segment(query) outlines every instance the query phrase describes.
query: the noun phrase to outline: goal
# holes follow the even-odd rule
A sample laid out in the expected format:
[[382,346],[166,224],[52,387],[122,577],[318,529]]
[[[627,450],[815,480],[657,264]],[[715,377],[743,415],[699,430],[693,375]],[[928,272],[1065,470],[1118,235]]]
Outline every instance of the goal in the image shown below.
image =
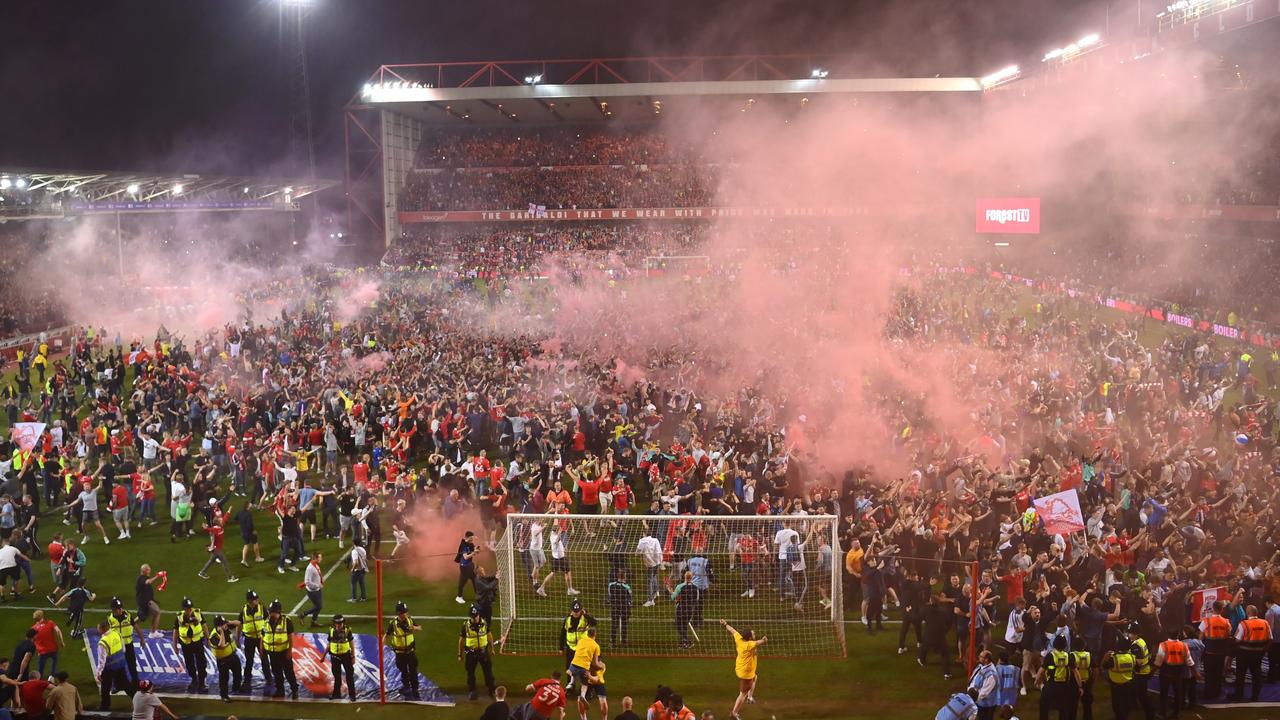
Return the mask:
[[672,256],[660,255],[645,257],[645,274],[649,277],[661,277],[665,276],[684,277],[699,277],[709,275],[711,271],[711,257],[703,255],[688,255]]
[[563,626],[575,599],[596,622],[597,639],[608,656],[733,657],[733,638],[718,624],[721,618],[740,631],[748,629],[770,639],[761,654],[783,657],[844,657],[846,650],[837,517],[832,516],[568,515],[509,514],[508,529],[498,545],[500,651],[513,654],[558,654]]

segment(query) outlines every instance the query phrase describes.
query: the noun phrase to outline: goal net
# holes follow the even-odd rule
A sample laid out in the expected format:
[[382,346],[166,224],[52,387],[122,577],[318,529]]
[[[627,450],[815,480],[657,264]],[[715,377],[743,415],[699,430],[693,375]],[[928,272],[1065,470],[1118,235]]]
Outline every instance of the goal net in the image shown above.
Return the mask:
[[512,514],[497,551],[500,586],[500,650],[515,654],[558,654],[565,621],[575,599],[596,623],[598,640],[607,655],[733,657],[733,637],[718,624],[722,618],[739,631],[748,629],[770,641],[760,652],[779,657],[843,657],[845,650],[837,518],[830,516],[737,517],[674,515],[554,515]]
[[672,256],[661,255],[657,256],[646,256],[645,261],[645,274],[649,277],[673,276],[678,277],[698,277],[710,274],[711,270],[711,257],[703,255],[690,255]]

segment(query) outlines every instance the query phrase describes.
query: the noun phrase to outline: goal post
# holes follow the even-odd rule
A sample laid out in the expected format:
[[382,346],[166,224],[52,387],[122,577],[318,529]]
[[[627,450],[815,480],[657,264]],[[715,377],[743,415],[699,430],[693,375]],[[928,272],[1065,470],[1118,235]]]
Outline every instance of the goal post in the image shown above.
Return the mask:
[[732,637],[718,625],[721,618],[740,631],[749,629],[770,641],[760,652],[775,657],[843,657],[846,653],[842,585],[843,556],[838,545],[838,518],[831,516],[570,515],[510,514],[506,533],[497,546],[500,598],[496,616],[502,653],[559,655],[561,632],[575,600],[596,623],[598,641],[609,656],[733,657],[735,650]]
[[699,255],[684,255],[674,256],[660,255],[658,256],[646,256],[644,260],[645,275],[649,277],[661,277],[665,276],[684,277],[701,277],[711,273],[711,256]]

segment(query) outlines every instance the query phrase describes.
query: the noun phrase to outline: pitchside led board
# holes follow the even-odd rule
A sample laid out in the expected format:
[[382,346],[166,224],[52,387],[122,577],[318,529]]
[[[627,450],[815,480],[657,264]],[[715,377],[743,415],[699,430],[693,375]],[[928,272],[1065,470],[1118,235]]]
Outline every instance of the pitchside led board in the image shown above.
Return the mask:
[[991,197],[976,199],[976,232],[986,234],[1039,234],[1041,221],[1040,214],[1040,197]]

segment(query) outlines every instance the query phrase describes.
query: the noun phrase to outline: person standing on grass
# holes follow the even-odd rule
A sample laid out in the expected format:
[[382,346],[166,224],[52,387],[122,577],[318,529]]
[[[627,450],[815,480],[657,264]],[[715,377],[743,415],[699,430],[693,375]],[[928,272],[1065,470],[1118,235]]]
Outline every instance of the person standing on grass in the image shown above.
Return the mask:
[[107,617],[107,624],[119,633],[125,645],[126,662],[131,682],[136,684],[139,680],[136,650],[134,646],[135,633],[140,633],[138,617],[124,609],[122,601],[117,597],[112,597],[110,603],[110,611]]
[[744,704],[755,704],[754,691],[757,682],[757,666],[758,648],[768,642],[767,636],[762,636],[757,640],[752,629],[747,629],[740,632],[728,624],[726,620],[721,619],[720,623],[731,635],[734,640],[736,656],[735,663],[735,674],[739,682],[739,691],[731,712],[732,720],[740,720],[740,713]]
[[19,565],[20,560],[27,559],[16,544],[6,542],[0,549],[0,601],[3,601],[3,589],[5,584],[9,585],[13,600],[17,601],[18,593],[17,587],[22,574]]
[[[351,592],[348,602],[364,602],[367,598],[365,581],[368,570],[368,554],[361,540],[355,540],[350,551],[350,580]],[[360,592],[357,600],[357,588]]]
[[37,632],[34,638],[38,656],[38,669],[41,675],[45,674],[46,661],[50,661],[50,673],[57,673],[59,649],[65,645],[62,631],[53,620],[46,619],[43,610],[35,610],[33,614],[33,627]]
[[74,720],[84,716],[84,707],[78,689],[69,682],[69,674],[65,671],[60,671],[54,675],[54,686],[49,692],[47,698],[47,706],[54,720]]
[[459,545],[454,561],[459,567],[459,576],[457,592],[455,602],[459,604],[465,604],[463,593],[466,583],[471,581],[473,592],[475,588],[475,567],[474,558],[477,552],[475,544],[475,534],[471,531],[466,531]]
[[139,623],[151,619],[151,629],[149,637],[154,638],[162,637],[159,628],[162,612],[155,600],[155,591],[153,586],[160,576],[153,576],[151,567],[148,563],[140,566],[140,572],[135,584],[135,598]]
[[321,551],[315,551],[306,569],[304,580],[304,587],[308,600],[313,606],[299,617],[304,618],[309,615],[312,617],[309,628],[319,627],[319,617],[323,603],[322,592],[324,584],[324,574],[320,566],[322,561],[322,555]]
[[251,503],[245,503],[234,516],[234,520],[238,527],[242,542],[241,565],[249,568],[248,557],[251,549],[258,564],[265,561],[261,554],[259,540],[251,507]]
[[101,691],[99,710],[106,711],[110,709],[110,697],[113,692],[124,691],[131,694],[134,688],[128,677],[123,641],[118,632],[114,630],[105,622],[100,622],[97,628],[101,635],[98,643],[99,661],[98,681]]
[[204,528],[210,537],[210,543],[207,549],[209,556],[206,562],[197,574],[203,579],[208,579],[207,570],[215,563],[220,564],[224,571],[226,582],[231,583],[237,582],[239,578],[231,573],[226,557],[223,551],[224,535],[223,525],[205,523]]
[[[102,537],[103,543],[109,545],[110,541],[99,517],[98,492],[102,485],[101,481],[96,485],[91,486],[87,481],[82,484],[82,489],[75,499],[69,504],[69,509],[79,509],[81,513],[81,531],[85,523],[91,523],[96,526]],[[88,535],[84,534],[80,540],[80,544],[85,544],[88,540]]]

